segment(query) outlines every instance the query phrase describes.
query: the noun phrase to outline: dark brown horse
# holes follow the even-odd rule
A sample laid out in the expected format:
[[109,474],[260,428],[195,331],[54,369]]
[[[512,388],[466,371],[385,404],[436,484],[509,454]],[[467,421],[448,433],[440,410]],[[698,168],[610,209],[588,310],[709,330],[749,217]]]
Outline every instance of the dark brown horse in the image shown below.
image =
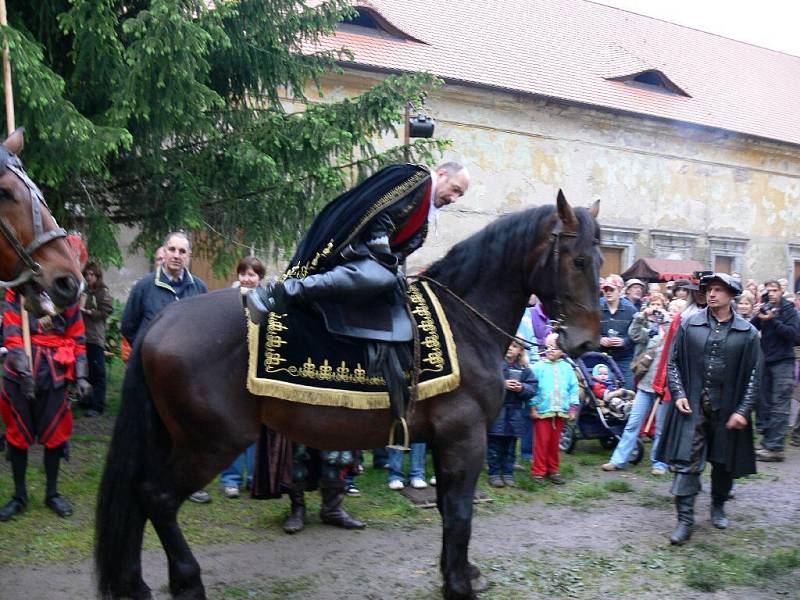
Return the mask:
[[[98,497],[95,558],[101,596],[145,598],[150,595],[141,573],[141,546],[145,521],[150,518],[167,554],[171,593],[184,600],[205,598],[200,569],[185,540],[175,517],[187,495],[207,484],[256,438],[263,422],[291,439],[324,449],[373,448],[385,445],[391,419],[388,410],[360,410],[306,405],[248,394],[245,386],[247,365],[245,320],[237,290],[224,290],[173,304],[161,314],[135,346],[124,384],[122,407],[116,424]],[[558,317],[563,327],[560,342],[573,356],[594,347],[599,338],[598,267],[600,262],[597,208],[573,210],[559,191],[557,205],[535,208],[503,217],[455,247],[426,274],[445,285],[505,331],[515,331],[531,292],[537,292],[549,314]],[[412,421],[413,438],[431,445],[437,482],[437,505],[443,520],[441,563],[446,598],[474,598],[471,582],[478,570],[468,562],[473,493],[484,459],[487,425],[496,417],[502,404],[503,386],[500,364],[509,339],[466,310],[460,301],[444,293],[438,295],[449,320],[457,347],[462,380],[459,389],[418,403]]]
[[66,232],[57,225],[36,185],[30,180],[17,156],[21,152],[24,142],[22,129],[17,129],[0,146],[0,280],[0,287],[14,287],[26,297],[26,307],[36,316],[42,316],[67,307],[77,302],[82,286],[83,279],[78,262],[66,239]]

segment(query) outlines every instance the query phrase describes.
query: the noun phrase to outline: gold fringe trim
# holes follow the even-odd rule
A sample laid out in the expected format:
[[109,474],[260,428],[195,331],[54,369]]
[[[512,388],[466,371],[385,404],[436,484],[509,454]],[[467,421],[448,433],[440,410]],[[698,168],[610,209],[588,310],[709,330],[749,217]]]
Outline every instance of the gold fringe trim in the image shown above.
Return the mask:
[[[249,392],[256,395],[267,396],[310,405],[338,407],[363,410],[389,409],[389,392],[363,392],[335,389],[327,389],[257,377],[258,343],[260,326],[251,323],[245,308],[245,316],[248,329],[248,345],[249,349],[247,387]],[[418,401],[455,390],[460,384],[460,370],[455,343],[449,323],[438,300],[426,282],[421,282],[426,290],[445,337],[445,342],[452,371],[451,374],[420,383],[418,387]]]

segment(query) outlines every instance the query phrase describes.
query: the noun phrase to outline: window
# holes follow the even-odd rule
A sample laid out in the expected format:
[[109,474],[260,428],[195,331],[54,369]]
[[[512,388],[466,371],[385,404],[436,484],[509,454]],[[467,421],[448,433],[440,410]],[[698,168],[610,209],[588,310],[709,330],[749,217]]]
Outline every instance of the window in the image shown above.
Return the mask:
[[616,81],[649,90],[687,97],[692,97],[688,93],[672,81],[661,71],[657,69],[649,69],[642,71],[617,77],[607,78],[611,81]]
[[737,272],[741,272],[744,264],[744,256],[748,240],[745,238],[741,238],[726,236],[709,235],[708,239],[710,255],[710,261],[716,271],[720,271],[728,273]]
[[630,267],[635,259],[636,238],[641,230],[634,228],[620,227],[601,225],[601,237],[602,241],[601,248],[605,261],[601,269],[601,275],[605,276],[612,273],[618,274]]
[[729,274],[735,271],[733,267],[734,263],[734,257],[730,256],[716,255],[714,261],[714,272],[728,273]]
[[357,9],[354,16],[344,22],[352,25],[377,30],[383,30],[383,29],[369,10],[361,9]]
[[624,249],[620,247],[613,247],[601,246],[601,250],[603,255],[604,261],[600,271],[600,276],[605,277],[611,274],[620,274],[623,270],[623,257]]

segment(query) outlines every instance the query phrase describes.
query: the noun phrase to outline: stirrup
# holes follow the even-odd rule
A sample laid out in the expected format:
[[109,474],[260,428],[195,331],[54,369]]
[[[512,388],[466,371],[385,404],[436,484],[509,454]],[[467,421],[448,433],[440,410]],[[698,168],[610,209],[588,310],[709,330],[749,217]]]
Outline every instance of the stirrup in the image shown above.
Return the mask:
[[[407,422],[405,418],[399,416],[393,423],[390,429],[387,447],[388,448],[405,452],[410,451],[409,442],[409,432]],[[403,444],[399,446],[396,441],[395,431],[399,423],[402,427],[402,432],[403,436],[402,440]]]

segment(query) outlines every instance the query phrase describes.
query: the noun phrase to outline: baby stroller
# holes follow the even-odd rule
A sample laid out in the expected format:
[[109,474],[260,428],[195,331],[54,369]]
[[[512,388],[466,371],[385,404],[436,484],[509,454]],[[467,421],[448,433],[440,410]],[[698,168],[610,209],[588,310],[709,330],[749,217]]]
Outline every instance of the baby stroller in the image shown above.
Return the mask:
[[[575,369],[581,389],[581,403],[578,416],[575,422],[566,423],[562,431],[560,442],[560,449],[567,453],[573,453],[578,439],[599,439],[603,449],[612,450],[620,440],[628,419],[608,418],[603,414],[591,388],[591,377],[592,369],[598,364],[603,364],[608,368],[610,376],[617,388],[624,387],[624,378],[618,366],[610,356],[604,353],[596,352],[589,352],[582,355],[575,363]],[[637,465],[644,457],[644,447],[641,441],[637,439],[636,449],[629,462]]]

